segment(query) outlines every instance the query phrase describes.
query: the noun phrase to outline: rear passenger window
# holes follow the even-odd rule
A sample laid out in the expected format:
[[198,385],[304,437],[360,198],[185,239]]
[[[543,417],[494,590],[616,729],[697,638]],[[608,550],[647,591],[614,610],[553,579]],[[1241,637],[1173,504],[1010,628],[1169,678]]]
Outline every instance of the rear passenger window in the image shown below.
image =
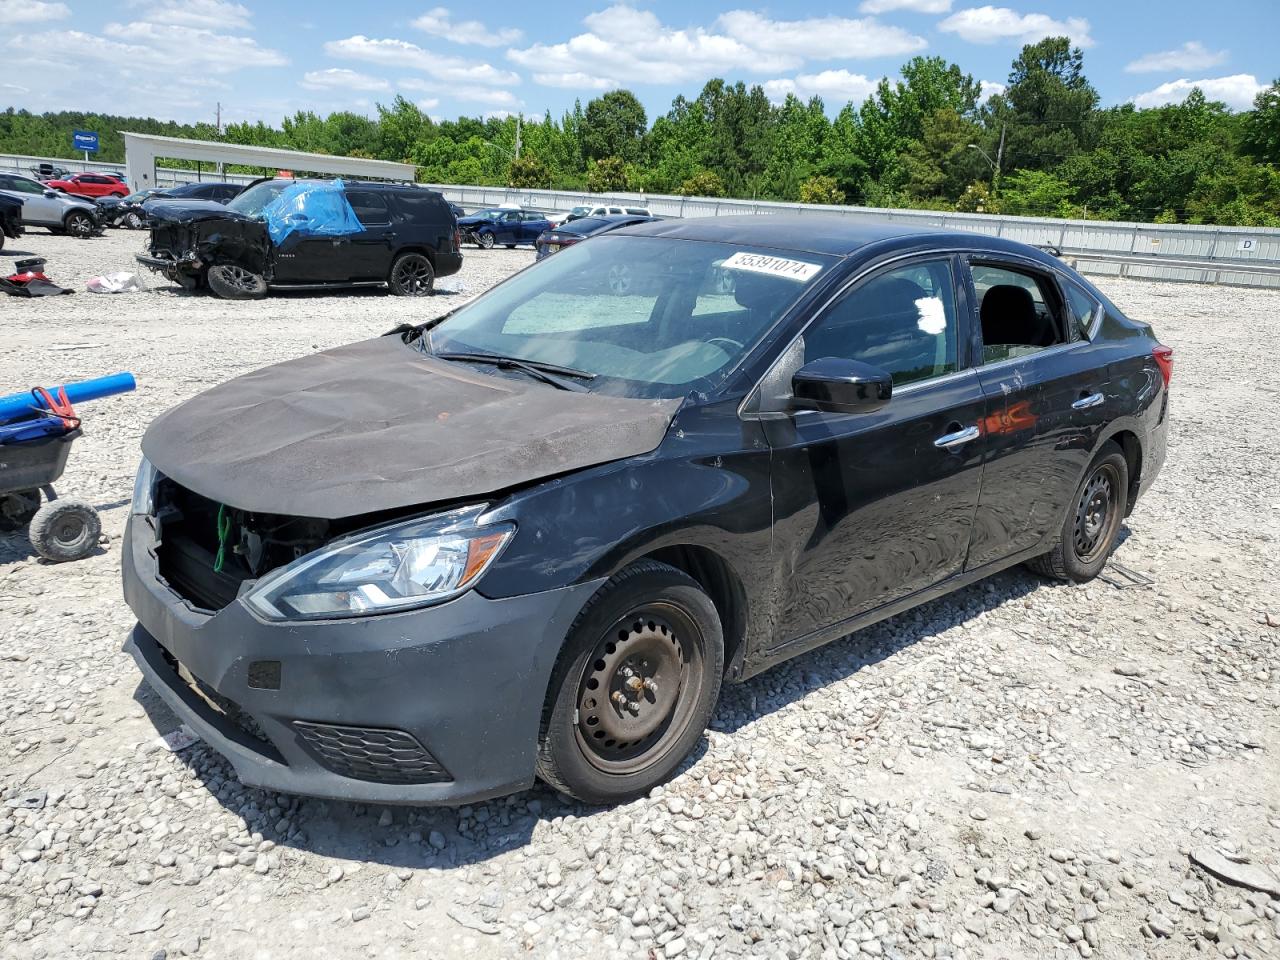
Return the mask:
[[396,192],[393,199],[400,221],[409,221],[420,224],[427,223],[435,223],[444,224],[452,219],[447,209],[436,195],[424,191],[416,192],[406,191]]
[[1059,306],[1055,288],[1047,277],[1031,272],[1005,266],[974,264],[971,271],[978,300],[983,343],[983,362],[988,364],[1031,355],[1050,346],[1066,342],[1059,316]]
[[389,209],[383,194],[372,191],[347,191],[347,197],[358,219],[364,224],[385,224],[390,222]]
[[881,273],[851,290],[818,318],[804,334],[805,362],[830,357],[862,361],[891,373],[895,385],[917,382],[957,370],[958,326],[950,261],[936,260],[918,263]]
[[1068,310],[1071,316],[1074,327],[1081,339],[1087,341],[1094,317],[1100,305],[1091,295],[1075,284],[1070,282],[1064,282],[1064,287]]

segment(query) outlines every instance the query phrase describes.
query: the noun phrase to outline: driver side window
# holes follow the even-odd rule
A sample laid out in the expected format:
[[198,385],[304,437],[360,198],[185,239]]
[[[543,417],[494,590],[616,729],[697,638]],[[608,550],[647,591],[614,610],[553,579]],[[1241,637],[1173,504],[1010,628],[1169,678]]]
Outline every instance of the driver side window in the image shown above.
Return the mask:
[[1048,278],[1032,272],[1001,265],[973,264],[971,272],[978,301],[983,343],[983,364],[989,364],[1031,355],[1048,347],[1067,342],[1059,316],[1059,304],[1054,286]]
[[918,262],[877,274],[843,295],[804,332],[805,362],[830,357],[862,361],[891,373],[895,387],[957,371],[957,316],[951,266],[947,258]]

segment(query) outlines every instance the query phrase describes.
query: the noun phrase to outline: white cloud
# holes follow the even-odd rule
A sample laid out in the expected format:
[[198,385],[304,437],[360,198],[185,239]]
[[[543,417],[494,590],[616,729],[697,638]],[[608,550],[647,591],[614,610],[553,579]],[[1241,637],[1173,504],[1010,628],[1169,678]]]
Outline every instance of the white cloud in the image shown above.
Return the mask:
[[390,91],[390,85],[384,80],[344,68],[329,68],[305,73],[300,85],[311,90],[383,91]]
[[[106,24],[103,37],[76,31],[56,31],[13,37],[6,45],[17,54],[44,59],[59,65],[92,63],[110,66],[121,70],[121,78],[139,71],[152,71],[174,76],[231,73],[247,67],[276,66],[287,64],[289,60],[277,51],[261,47],[252,38],[228,36],[192,28],[138,22],[129,24]],[[182,50],[181,62],[175,65],[174,50]]]
[[407,78],[397,81],[396,85],[399,89],[422,93],[447,96],[451,100],[475,103],[495,107],[518,107],[524,104],[512,91],[462,85],[446,85],[418,78]]
[[216,31],[248,29],[250,23],[251,13],[244,5],[222,0],[133,0],[130,6],[143,9],[142,18],[149,22],[194,27]]
[[938,28],[945,32],[951,32],[972,43],[988,44],[1004,41],[1031,43],[1049,36],[1066,36],[1079,47],[1093,46],[1088,19],[1074,17],[1061,21],[1042,13],[1020,14],[1008,8],[987,5],[958,11],[940,22]]
[[606,77],[599,77],[580,72],[552,73],[540,73],[536,72],[532,75],[535,82],[544,86],[574,89],[596,89],[603,90],[615,85],[613,81]]
[[753,11],[735,10],[722,15],[717,22],[727,35],[760,52],[810,59],[848,59],[883,56],[897,56],[917,52],[928,45],[925,40],[900,28],[882,24],[872,19],[856,19],[829,17],[789,21],[770,20]]
[[1154,89],[1137,95],[1132,99],[1136,106],[1143,108],[1182,102],[1194,88],[1199,88],[1209,101],[1221,101],[1234,110],[1246,110],[1251,108],[1254,98],[1264,88],[1253,75],[1247,73],[1223,77],[1196,80],[1180,79],[1163,84]]
[[980,97],[982,101],[986,101],[991,97],[1003,94],[1007,88],[1006,84],[995,81],[984,80],[980,82]]
[[1227,51],[1210,51],[1199,41],[1190,41],[1175,49],[1147,54],[1129,63],[1124,69],[1131,73],[1189,71],[1202,70],[1222,64],[1229,58]]
[[0,14],[0,21],[9,24],[30,22],[35,23],[68,18],[72,13],[65,2],[43,2],[43,0],[9,0]]
[[804,74],[791,78],[783,78],[766,81],[761,87],[773,103],[782,103],[788,94],[794,94],[804,101],[815,95],[821,96],[826,105],[841,105],[850,102],[858,105],[874,92],[878,82],[860,74],[854,74],[842,69],[824,71],[814,74]]
[[925,40],[906,31],[871,20],[834,17],[786,21],[769,19],[753,11],[735,10],[721,15],[711,28],[697,26],[677,28],[663,24],[656,15],[621,3],[583,18],[586,31],[561,42],[508,50],[509,59],[534,71],[536,81],[548,86],[603,88],[624,84],[660,84],[696,80],[736,71],[779,72],[795,70],[811,59],[897,56],[925,48]]
[[500,70],[487,63],[431,53],[416,45],[402,40],[369,38],[362,35],[356,35],[345,39],[327,42],[324,46],[325,52],[334,58],[356,60],[388,66],[407,67],[417,69],[439,80],[458,84],[477,83],[494,86],[513,85],[519,83],[519,76],[509,71]]
[[493,47],[509,45],[520,40],[523,34],[521,30],[514,28],[502,28],[490,31],[481,21],[453,21],[449,10],[442,7],[436,7],[414,20],[413,26],[429,35],[436,36],[457,43]]
[[861,12],[872,14],[879,14],[899,10],[903,10],[928,14],[939,14],[948,12],[951,7],[952,0],[863,0],[859,8]]
[[425,98],[417,101],[416,104],[419,109],[426,111],[430,110],[438,106],[440,102],[438,98]]

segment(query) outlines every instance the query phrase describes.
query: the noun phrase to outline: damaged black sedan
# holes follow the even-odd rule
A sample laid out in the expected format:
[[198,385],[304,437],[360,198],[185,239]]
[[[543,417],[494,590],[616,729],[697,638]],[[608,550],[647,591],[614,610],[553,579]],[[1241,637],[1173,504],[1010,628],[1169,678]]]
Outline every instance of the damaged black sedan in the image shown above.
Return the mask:
[[639,796],[674,773],[702,736],[724,682],[741,682],[772,665],[1020,562],[1052,577],[1085,582],[1100,573],[1137,498],[1151,486],[1165,457],[1172,352],[1061,261],[1030,247],[997,238],[810,217],[737,217],[644,223],[595,238],[521,272],[446,317],[260,370],[216,387],[164,414],[148,429],[123,551],[124,596],[138,619],[125,644],[154,689],[248,783],[285,791],[379,802],[461,803],[527,788],[536,776],[585,801],[604,804]]
[[438,192],[411,185],[359,182],[276,179],[256,182],[226,204],[207,199],[148,201],[145,210],[151,230],[147,252],[136,257],[139,262],[187,289],[207,288],[225,299],[257,299],[272,289],[317,289],[358,286],[386,286],[393,294],[409,296],[431,294],[436,278],[456,274],[461,267],[460,239],[449,207]]

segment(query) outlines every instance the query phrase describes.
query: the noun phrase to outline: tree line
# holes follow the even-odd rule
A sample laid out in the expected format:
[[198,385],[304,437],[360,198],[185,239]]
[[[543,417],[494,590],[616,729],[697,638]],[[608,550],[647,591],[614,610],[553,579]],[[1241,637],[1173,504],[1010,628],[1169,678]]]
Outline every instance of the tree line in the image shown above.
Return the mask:
[[[846,104],[832,120],[822,99],[789,96],[780,104],[771,103],[761,87],[711,79],[693,99],[680,95],[652,124],[633,92],[612,90],[556,117],[526,118],[518,132],[514,117],[434,121],[403,96],[377,108],[376,118],[349,112],[298,112],[275,127],[259,122],[228,124],[220,138],[231,142],[411,162],[424,182],[675,194],[1117,220],[1280,226],[1280,80],[1261,92],[1252,110],[1234,113],[1195,90],[1180,104],[1144,109],[1128,104],[1105,108],[1085,74],[1082,53],[1065,38],[1049,38],[1021,49],[1002,92],[985,99],[975,78],[941,57],[916,57],[902,66],[899,80],[884,80],[861,105]],[[69,112],[37,114],[11,108],[0,115],[0,152],[57,157],[76,156],[69,145],[73,128],[100,131],[102,161],[123,161],[121,130],[211,140],[220,137],[215,126]]]

